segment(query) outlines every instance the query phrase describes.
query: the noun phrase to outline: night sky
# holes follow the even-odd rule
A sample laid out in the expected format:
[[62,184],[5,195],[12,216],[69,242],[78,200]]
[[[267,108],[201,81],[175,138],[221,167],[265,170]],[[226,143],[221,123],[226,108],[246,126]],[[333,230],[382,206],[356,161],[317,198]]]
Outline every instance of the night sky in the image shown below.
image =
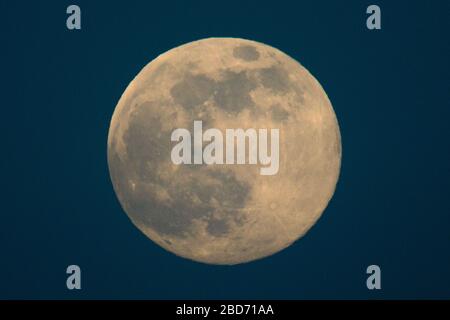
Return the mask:
[[[0,299],[218,299],[369,299],[450,298],[450,122],[449,1],[256,1],[160,2],[130,1],[67,1],[49,2],[1,1],[0,64],[2,122],[0,129],[3,144],[0,160],[2,174],[0,224]],[[128,84],[145,65],[161,53],[184,43],[208,37],[237,37],[258,41],[278,48],[304,65],[322,85],[331,101],[340,125],[342,140],[342,168],[336,192],[320,220],[304,237],[285,250],[268,258],[236,266],[206,265],[177,257],[154,244],[133,225],[120,206],[110,181],[106,155],[109,123],[118,100]],[[66,27],[66,7],[74,3],[82,8],[82,30],[70,32]],[[82,272],[82,289],[70,291],[66,288],[66,267],[72,264],[80,265]],[[372,3],[381,7],[382,30],[369,31],[366,27],[366,9]],[[366,286],[366,267],[372,264],[381,266],[382,290],[368,290]]]

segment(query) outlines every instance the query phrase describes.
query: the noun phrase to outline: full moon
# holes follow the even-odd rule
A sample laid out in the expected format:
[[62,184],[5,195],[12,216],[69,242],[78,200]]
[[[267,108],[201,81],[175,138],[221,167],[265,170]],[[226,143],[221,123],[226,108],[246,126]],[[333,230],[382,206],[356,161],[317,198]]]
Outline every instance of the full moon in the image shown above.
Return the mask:
[[[122,207],[135,226],[158,245],[179,256],[200,262],[212,264],[238,264],[269,256],[287,247],[306,233],[321,216],[334,192],[339,175],[341,158],[341,143],[339,127],[332,105],[320,84],[301,64],[277,49],[258,42],[235,38],[209,38],[188,43],[165,52],[146,65],[130,83],[119,100],[111,120],[108,139],[108,162],[112,184]],[[174,129],[185,128],[192,132],[194,121],[203,121],[203,131],[214,127],[222,132],[233,128],[279,129],[279,169],[275,175],[260,175],[260,164],[174,164],[171,160],[171,153],[175,143],[170,139]]]

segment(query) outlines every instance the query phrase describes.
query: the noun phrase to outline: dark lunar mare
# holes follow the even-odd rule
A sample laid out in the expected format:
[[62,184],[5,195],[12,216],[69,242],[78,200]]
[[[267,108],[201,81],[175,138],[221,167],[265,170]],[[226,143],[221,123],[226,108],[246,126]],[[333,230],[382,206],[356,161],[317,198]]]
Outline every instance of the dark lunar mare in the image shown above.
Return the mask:
[[[215,170],[205,165],[195,165],[180,166],[177,175],[170,180],[161,179],[160,164],[170,160],[170,154],[172,146],[170,139],[171,131],[164,131],[161,122],[161,116],[153,110],[157,102],[145,102],[132,113],[128,128],[123,137],[126,148],[126,165],[120,158],[115,149],[116,142],[113,138],[108,157],[112,180],[121,203],[133,221],[138,225],[144,225],[162,234],[178,237],[183,237],[189,234],[193,219],[200,219],[207,222],[207,229],[210,234],[216,236],[226,235],[231,221],[238,224],[244,220],[240,209],[245,207],[251,188],[248,184],[238,180],[233,172]],[[155,195],[155,188],[161,188],[169,194],[171,200],[163,201]],[[217,210],[222,211],[220,217],[211,218]],[[220,208],[212,205],[219,202]],[[195,171],[195,175],[189,175],[191,171]]]
[[259,59],[260,55],[256,47],[249,45],[239,45],[233,49],[233,56],[236,58],[241,59],[245,61],[254,61]]

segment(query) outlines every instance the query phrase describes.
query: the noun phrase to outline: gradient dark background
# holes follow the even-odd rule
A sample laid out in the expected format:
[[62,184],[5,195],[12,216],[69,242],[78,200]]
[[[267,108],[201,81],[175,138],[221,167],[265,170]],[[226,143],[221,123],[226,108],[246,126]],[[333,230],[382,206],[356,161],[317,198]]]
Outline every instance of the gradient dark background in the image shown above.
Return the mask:
[[[187,1],[74,1],[82,10],[82,31],[69,31],[66,27],[66,9],[72,2],[0,1],[1,143],[0,298],[52,298],[61,299],[122,298],[126,299],[263,298],[311,299],[450,298],[450,126],[449,1],[241,1],[214,1],[191,3]],[[335,195],[321,218],[305,237],[287,249],[268,258],[237,266],[211,266],[182,259],[158,247],[133,226],[116,199],[109,176],[106,158],[107,137],[110,119],[118,100],[128,84],[141,69],[159,54],[184,43],[212,36],[240,37],[258,41],[274,46],[301,62],[321,82],[333,105],[340,125],[343,148],[342,170]],[[382,291],[369,291],[366,287],[366,266],[377,263],[382,268]],[[66,290],[66,266],[76,264],[82,268],[82,291]],[[382,31],[369,31],[366,27],[366,7],[378,3],[382,12]]]

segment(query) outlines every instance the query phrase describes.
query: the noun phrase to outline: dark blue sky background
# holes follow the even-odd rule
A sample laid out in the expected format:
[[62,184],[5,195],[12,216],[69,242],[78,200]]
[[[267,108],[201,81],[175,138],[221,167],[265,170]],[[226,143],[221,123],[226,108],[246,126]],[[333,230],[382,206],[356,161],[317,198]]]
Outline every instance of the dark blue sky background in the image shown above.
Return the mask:
[[[290,299],[335,298],[375,299],[384,298],[450,298],[450,174],[449,1],[211,1],[193,4],[189,1],[75,1],[82,9],[82,31],[68,31],[65,26],[67,1],[2,1],[0,5],[1,149],[0,298],[53,298],[62,299],[97,298],[154,299],[177,298],[286,298]],[[305,237],[287,249],[271,257],[247,264],[229,267],[204,265],[179,258],[149,241],[129,220],[120,207],[110,182],[106,158],[106,143],[110,117],[124,89],[141,68],[158,55],[183,43],[211,36],[241,37],[273,45],[301,62],[321,83],[332,102],[340,124],[343,148],[342,171],[335,195],[321,218]],[[365,26],[367,5],[377,3],[382,9],[382,31],[368,31]],[[379,264],[382,270],[382,291],[367,291],[365,269],[369,264]],[[67,291],[65,269],[70,264],[79,264],[82,270],[82,291]]]

